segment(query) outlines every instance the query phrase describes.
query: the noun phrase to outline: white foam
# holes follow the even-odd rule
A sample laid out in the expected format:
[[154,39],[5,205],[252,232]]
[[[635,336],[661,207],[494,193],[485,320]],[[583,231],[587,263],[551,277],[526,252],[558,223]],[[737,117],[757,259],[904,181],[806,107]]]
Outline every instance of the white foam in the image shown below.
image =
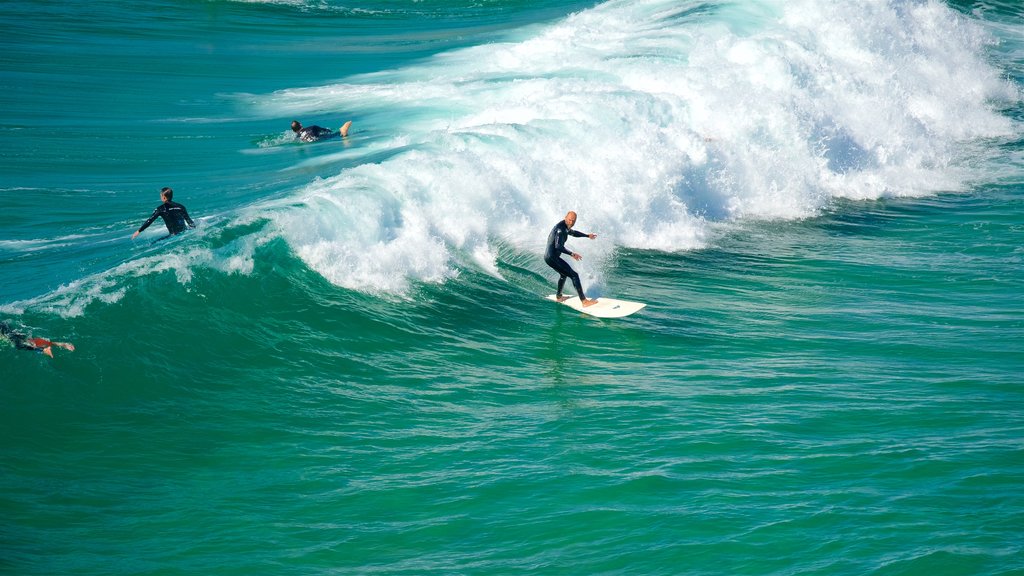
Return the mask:
[[402,293],[413,281],[440,282],[457,274],[463,258],[494,274],[494,239],[539,254],[549,228],[571,208],[580,214],[578,228],[599,233],[600,241],[573,240],[586,259],[576,265],[591,282],[600,282],[603,263],[617,246],[673,251],[702,247],[709,239],[709,223],[751,218],[792,219],[813,216],[835,198],[867,199],[961,190],[979,167],[963,155],[968,143],[1010,136],[1020,129],[993,111],[992,102],[1018,100],[1019,94],[985,61],[984,47],[990,40],[978,26],[936,1],[891,4],[867,0],[831,4],[807,0],[719,6],[714,16],[686,15],[689,5],[670,0],[611,2],[576,14],[520,42],[484,45],[443,54],[424,65],[354,78],[343,84],[284,91],[254,100],[267,116],[299,116],[314,110],[346,109],[397,119],[390,127],[406,149],[379,163],[364,164],[311,184],[300,192],[302,204],[278,212],[277,226],[299,256],[331,282],[353,289]]
[[183,285],[191,284],[196,269],[207,269],[218,270],[226,274],[250,275],[254,268],[254,253],[256,248],[270,240],[260,235],[245,236],[217,249],[210,249],[203,240],[203,229],[189,233],[191,237],[184,245],[157,251],[150,255],[128,260],[108,270],[89,275],[64,285],[44,295],[27,300],[13,302],[0,306],[0,313],[21,314],[30,309],[36,311],[68,317],[84,316],[87,307],[95,302],[111,304],[120,301],[125,295],[135,279],[150,275],[172,272],[177,282]]

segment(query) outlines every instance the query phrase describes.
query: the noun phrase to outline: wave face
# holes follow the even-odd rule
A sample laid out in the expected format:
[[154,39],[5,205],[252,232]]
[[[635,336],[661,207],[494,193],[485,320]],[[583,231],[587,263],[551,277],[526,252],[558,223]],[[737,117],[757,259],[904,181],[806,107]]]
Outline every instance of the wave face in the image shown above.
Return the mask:
[[274,212],[275,228],[309,266],[337,285],[364,291],[406,292],[411,282],[437,282],[454,276],[464,264],[495,270],[499,244],[527,253],[539,252],[547,229],[570,209],[580,212],[582,229],[600,231],[605,240],[583,267],[596,283],[615,248],[679,251],[708,246],[717,223],[769,219],[793,220],[815,216],[838,198],[873,199],[962,191],[972,182],[1009,169],[978,161],[995,142],[1020,130],[998,108],[1018,97],[1016,90],[985,58],[986,34],[977,24],[937,2],[907,3],[852,2],[826,6],[818,2],[720,4],[646,1],[605,3],[555,23],[521,31],[518,38],[447,52],[412,66],[349,78],[340,83],[278,91],[252,100],[267,117],[296,116],[318,109],[348,110],[374,127],[371,138],[338,155],[351,165],[300,190],[292,207]]
[[[8,254],[39,254],[39,266],[16,270],[6,310],[16,312],[33,306],[76,316],[92,301],[116,301],[138,277],[171,269],[186,283],[197,266],[232,273],[250,273],[256,248],[280,237],[305,264],[336,286],[371,294],[407,297],[422,283],[444,283],[470,268],[501,277],[501,267],[536,259],[550,227],[570,209],[580,213],[579,228],[601,234],[579,267],[587,282],[601,290],[616,252],[625,248],[677,252],[714,246],[716,236],[741,222],[813,218],[843,199],[870,200],[962,191],[979,182],[1013,178],[1021,169],[1000,145],[1019,136],[1020,124],[1002,112],[1019,102],[1019,90],[991,60],[999,19],[985,25],[938,2],[852,2],[828,7],[815,2],[608,2],[552,19],[559,5],[479,7],[458,19],[467,6],[396,7],[386,3],[357,10],[322,2],[218,3],[210,7],[217,49],[201,45],[179,57],[199,75],[176,90],[209,90],[199,81],[220,73],[206,53],[232,47],[226,56],[243,62],[232,81],[258,89],[187,97],[173,110],[128,96],[130,125],[112,127],[132,140],[83,159],[99,179],[119,168],[150,164],[148,151],[180,159],[176,181],[200,196],[209,229],[170,260],[144,251],[127,257],[112,248],[121,234],[112,226],[97,226],[70,250],[85,275],[68,273],[63,229],[41,239],[32,229],[0,243]],[[271,22],[308,33],[307,47],[289,49],[313,59],[337,50],[329,65],[351,72],[341,81],[260,92],[252,72],[262,66],[278,84],[297,74],[293,61],[271,59],[282,41],[268,32],[267,54],[248,48],[241,35],[269,14]],[[289,117],[311,118],[334,128],[348,118],[356,121],[352,136],[339,146],[299,150],[285,126]],[[112,194],[121,214],[130,211],[122,185],[76,188],[60,181],[60,195],[105,203]],[[79,137],[54,144],[60,152],[25,157],[42,171],[95,136],[88,123]],[[430,51],[413,27],[429,22],[443,49]],[[368,24],[381,17],[400,24],[390,36]],[[177,9],[152,10],[173,24],[186,19]],[[358,57],[374,41],[381,55],[369,65]],[[142,169],[125,182],[167,180]],[[59,283],[33,289],[39,269]],[[338,47],[328,43],[337,29],[352,29]],[[143,73],[138,63],[128,59],[126,77]],[[524,25],[497,29],[501,17]],[[94,50],[109,49],[109,39],[101,35]],[[40,100],[45,104],[74,107],[80,103]],[[163,41],[179,50],[180,38]],[[238,138],[253,144],[239,151]],[[110,26],[101,14],[95,26]]]

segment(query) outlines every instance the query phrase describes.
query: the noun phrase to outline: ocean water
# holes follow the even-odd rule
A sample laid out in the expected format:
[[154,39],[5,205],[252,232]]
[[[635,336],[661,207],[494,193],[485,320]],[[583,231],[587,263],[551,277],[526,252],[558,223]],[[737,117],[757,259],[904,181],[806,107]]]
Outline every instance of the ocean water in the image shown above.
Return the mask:
[[[0,15],[0,318],[30,334],[76,344],[51,359],[0,343],[0,574],[261,574],[1024,575],[1024,14],[1016,1],[579,0],[171,0],[83,2],[5,0]],[[645,301],[648,308],[624,320],[597,320],[544,300],[557,279],[541,258],[548,230],[570,209],[597,239],[569,238],[587,294]],[[130,236],[155,208],[168,185],[199,227],[165,242],[160,221],[133,241]],[[291,120],[335,128],[352,119],[350,137],[300,145],[290,137]]]

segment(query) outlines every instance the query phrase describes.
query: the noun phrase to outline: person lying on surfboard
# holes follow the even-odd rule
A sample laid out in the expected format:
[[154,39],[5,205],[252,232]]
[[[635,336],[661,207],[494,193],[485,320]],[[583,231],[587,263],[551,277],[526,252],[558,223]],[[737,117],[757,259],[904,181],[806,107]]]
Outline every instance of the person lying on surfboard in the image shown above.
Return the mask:
[[594,240],[597,235],[580,232],[572,229],[577,219],[577,214],[570,210],[563,220],[559,221],[550,232],[547,241],[547,246],[544,259],[547,264],[560,274],[556,296],[559,302],[567,299],[562,293],[566,279],[570,277],[584,307],[596,304],[596,300],[586,299],[578,273],[565,261],[561,258],[561,254],[566,254],[579,261],[582,256],[565,248],[565,243],[569,234],[575,237],[587,237]]
[[160,239],[167,238],[180,233],[186,229],[186,222],[189,228],[195,228],[195,224],[189,216],[185,207],[178,203],[172,201],[173,194],[173,190],[167,186],[161,189],[160,197],[162,204],[157,207],[152,214],[132,236],[133,240],[151,224],[158,216],[162,218],[167,228],[169,235]]
[[29,337],[12,329],[7,322],[0,322],[0,338],[10,341],[14,345],[16,349],[41,352],[53,359],[52,346],[57,346],[72,351],[75,349],[73,345],[69,343],[48,341],[47,339]]
[[[336,134],[330,129],[314,125],[313,126],[303,127],[299,121],[296,120],[291,123],[291,128],[295,133],[297,138],[305,142],[314,142],[326,138],[330,138]],[[343,138],[346,138],[352,122],[351,120],[344,123],[337,133]]]

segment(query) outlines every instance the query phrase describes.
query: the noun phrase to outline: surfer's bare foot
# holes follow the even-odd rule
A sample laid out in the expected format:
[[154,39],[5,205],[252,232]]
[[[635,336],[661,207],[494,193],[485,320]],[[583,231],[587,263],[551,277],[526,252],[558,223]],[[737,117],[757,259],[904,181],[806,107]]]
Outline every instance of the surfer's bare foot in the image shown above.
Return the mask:
[[350,127],[352,123],[351,119],[350,121],[348,121],[340,128],[339,132],[342,137],[347,137],[348,132]]
[[598,303],[599,302],[595,299],[587,299],[583,301],[582,306],[587,307]]
[[564,301],[569,299],[571,297],[560,295],[556,295],[556,300],[559,302],[564,302]]

